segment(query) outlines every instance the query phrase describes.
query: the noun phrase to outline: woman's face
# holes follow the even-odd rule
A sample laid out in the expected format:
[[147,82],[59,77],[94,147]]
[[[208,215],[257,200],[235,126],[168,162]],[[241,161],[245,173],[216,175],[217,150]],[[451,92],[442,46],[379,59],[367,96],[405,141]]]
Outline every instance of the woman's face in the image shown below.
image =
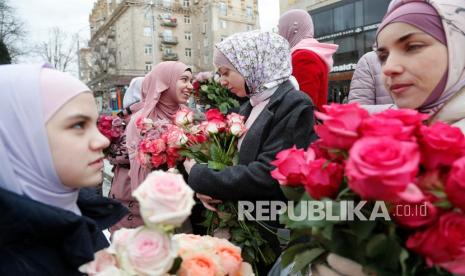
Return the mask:
[[74,188],[79,188],[95,186],[102,182],[102,172],[104,156],[102,150],[109,146],[109,140],[98,131],[97,124],[98,113],[92,93],[81,93],[62,106],[51,118],[46,124],[46,128],[53,161],[56,172],[62,183],[66,186]]
[[420,107],[426,100],[440,81],[447,69],[448,63],[448,56],[447,47],[433,37],[419,29],[409,24],[400,22],[396,22],[386,26],[378,35],[378,47],[377,52],[382,65],[382,80],[386,88],[390,93],[395,102],[398,107],[415,109]]
[[192,81],[192,73],[189,71],[185,71],[179,78],[176,83],[176,101],[180,104],[186,104],[193,90]]
[[220,84],[224,87],[228,89],[234,94],[239,97],[246,97],[247,93],[245,87],[245,80],[242,75],[238,72],[225,67],[221,67],[217,70],[220,75]]

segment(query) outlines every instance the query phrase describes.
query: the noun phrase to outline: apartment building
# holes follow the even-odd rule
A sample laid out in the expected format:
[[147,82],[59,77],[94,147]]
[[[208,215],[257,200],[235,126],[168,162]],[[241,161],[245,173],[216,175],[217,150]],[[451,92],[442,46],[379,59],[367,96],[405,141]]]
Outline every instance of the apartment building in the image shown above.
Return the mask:
[[257,0],[127,0],[97,0],[89,17],[91,32],[91,38],[89,44],[91,51],[91,66],[82,66],[81,75],[89,75],[91,79],[88,83],[102,103],[101,110],[108,112],[121,109],[123,96],[131,79],[137,76],[142,76],[151,70],[154,65],[162,61],[179,60],[190,66],[194,72],[212,70],[212,57],[214,44],[233,33],[258,28],[258,11]]

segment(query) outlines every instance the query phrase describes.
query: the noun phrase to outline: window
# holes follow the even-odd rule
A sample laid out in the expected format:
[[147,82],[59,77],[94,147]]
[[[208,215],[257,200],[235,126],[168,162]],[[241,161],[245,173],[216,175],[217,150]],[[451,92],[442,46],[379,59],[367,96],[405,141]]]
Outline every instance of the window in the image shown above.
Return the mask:
[[163,38],[167,40],[169,40],[173,38],[173,35],[171,30],[163,30]]
[[149,37],[152,35],[152,28],[150,27],[144,27],[143,31],[144,35],[144,36]]
[[144,14],[144,18],[147,20],[151,20],[152,14],[150,10],[148,9],[147,9]]
[[246,15],[248,18],[252,18],[253,16],[253,11],[251,7],[246,7]]
[[192,40],[192,33],[190,32],[185,32],[185,40],[189,40],[188,41]]
[[187,57],[191,57],[192,56],[192,52],[191,48],[185,48],[185,56]]
[[189,24],[191,23],[190,16],[188,15],[184,15],[184,23]]
[[152,62],[145,62],[145,71],[148,72],[152,70]]
[[333,19],[333,15],[332,10],[326,10],[328,11],[319,12],[312,15],[313,21],[315,24],[315,37],[317,37],[333,33],[333,23],[332,25]]
[[209,64],[209,58],[208,54],[205,54],[203,57],[204,62],[205,64]]
[[365,13],[364,24],[367,25],[377,23],[381,21],[387,10],[390,1],[388,0],[364,0],[364,15]]
[[337,32],[349,29],[354,27],[355,23],[354,7],[353,3],[338,7],[334,9],[334,32]]
[[227,16],[227,8],[226,3],[222,2],[220,2],[219,5],[219,14],[223,16]]
[[152,44],[146,44],[144,48],[144,53],[147,55],[152,54]]
[[246,30],[249,31],[253,30],[253,26],[249,24],[246,25]]
[[171,0],[163,0],[163,6],[169,8],[171,7]]
[[183,7],[189,7],[190,5],[190,0],[183,0]]
[[209,45],[208,38],[206,35],[203,40],[203,46],[206,47]]
[[220,25],[222,29],[226,29],[227,27],[227,22],[224,20],[220,20]]
[[172,48],[170,47],[165,47],[163,50],[163,51],[165,54],[169,54],[173,53]]
[[373,45],[375,42],[376,34],[376,30],[372,30],[372,31],[365,32],[364,35],[365,36],[364,39],[365,40],[364,47],[364,51],[367,52],[372,50]]
[[354,3],[355,13],[355,27],[363,26],[364,25],[363,20],[364,16],[363,15],[363,1],[358,1]]

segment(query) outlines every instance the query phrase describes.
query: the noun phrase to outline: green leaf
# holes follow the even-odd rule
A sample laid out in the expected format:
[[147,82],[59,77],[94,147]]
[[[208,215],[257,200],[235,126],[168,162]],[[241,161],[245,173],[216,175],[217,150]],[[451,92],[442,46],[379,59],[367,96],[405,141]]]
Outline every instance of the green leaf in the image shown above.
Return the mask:
[[182,259],[182,258],[178,256],[178,257],[175,258],[172,266],[168,273],[170,275],[178,274],[177,273],[181,265],[183,260]]
[[281,257],[281,264],[282,268],[286,268],[289,264],[293,262],[296,255],[300,253],[306,249],[310,249],[312,244],[308,243],[300,243],[302,244],[297,244],[290,247],[286,249],[283,253]]
[[205,92],[209,92],[208,91],[209,86],[207,85],[201,85],[200,90],[201,88],[201,91]]
[[366,253],[368,257],[375,257],[381,254],[382,254],[385,249],[384,247],[386,243],[387,237],[385,234],[377,234],[370,239],[366,247]]
[[225,164],[218,162],[209,160],[208,163],[208,168],[215,170],[220,171],[227,167]]
[[312,263],[312,261],[318,257],[325,252],[325,250],[320,248],[315,248],[310,250],[303,252],[299,254],[295,257],[295,264],[291,272],[292,273],[296,273],[299,271],[305,272],[308,265]]
[[351,230],[353,230],[355,235],[356,235],[358,240],[361,241],[369,237],[376,225],[376,221],[352,221],[348,224]]

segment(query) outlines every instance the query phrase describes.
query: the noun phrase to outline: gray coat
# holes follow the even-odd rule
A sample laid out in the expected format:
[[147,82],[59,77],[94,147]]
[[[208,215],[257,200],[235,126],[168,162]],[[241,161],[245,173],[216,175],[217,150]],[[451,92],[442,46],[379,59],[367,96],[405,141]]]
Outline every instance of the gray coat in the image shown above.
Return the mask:
[[[271,177],[270,172],[274,167],[269,163],[274,160],[278,152],[296,145],[300,148],[306,148],[316,137],[313,127],[314,121],[314,107],[310,99],[306,94],[294,89],[290,81],[281,84],[259,116],[250,128],[242,143],[239,155],[239,164],[220,171],[215,171],[202,164],[195,165],[191,170],[188,180],[189,186],[196,192],[208,195],[214,198],[224,200],[285,200],[281,191],[278,182]],[[248,101],[241,108],[239,113],[247,117],[253,108]]]
[[381,65],[375,52],[371,51],[362,56],[358,62],[351,82],[349,94],[349,103],[355,102],[360,104],[372,113],[384,110],[393,107],[393,101],[391,97],[384,87],[381,80]]

